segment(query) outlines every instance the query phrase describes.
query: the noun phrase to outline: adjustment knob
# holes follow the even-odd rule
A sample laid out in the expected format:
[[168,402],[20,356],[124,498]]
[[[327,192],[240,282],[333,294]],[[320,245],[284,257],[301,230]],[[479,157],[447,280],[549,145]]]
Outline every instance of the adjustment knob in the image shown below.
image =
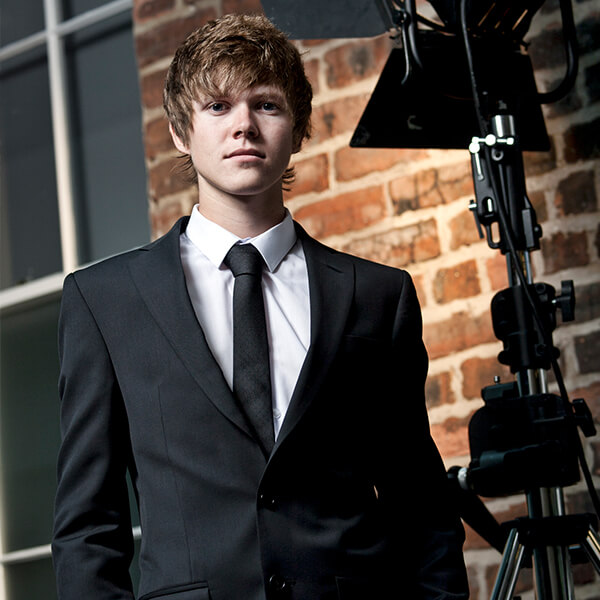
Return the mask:
[[572,280],[565,280],[561,282],[561,293],[552,302],[560,309],[562,317],[562,321],[565,322],[573,321],[575,317],[574,313],[575,309],[575,298],[574,285]]

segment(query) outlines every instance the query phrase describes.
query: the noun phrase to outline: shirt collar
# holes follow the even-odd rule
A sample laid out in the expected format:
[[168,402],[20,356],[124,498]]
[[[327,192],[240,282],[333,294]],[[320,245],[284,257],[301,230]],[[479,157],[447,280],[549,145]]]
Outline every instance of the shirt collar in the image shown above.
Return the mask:
[[192,211],[190,219],[185,233],[189,239],[209,260],[215,267],[220,268],[227,253],[232,246],[237,243],[252,243],[261,253],[270,272],[275,271],[283,259],[294,245],[297,239],[292,217],[286,208],[284,219],[279,223],[256,237],[242,239],[219,225],[203,216],[195,205]]

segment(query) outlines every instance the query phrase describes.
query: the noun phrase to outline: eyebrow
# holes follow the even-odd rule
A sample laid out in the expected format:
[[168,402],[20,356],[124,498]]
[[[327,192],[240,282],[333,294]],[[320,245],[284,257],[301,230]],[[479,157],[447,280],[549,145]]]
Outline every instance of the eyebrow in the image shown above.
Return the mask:
[[289,109],[289,103],[288,99],[286,95],[283,91],[278,88],[268,88],[261,90],[253,90],[249,97],[252,99],[273,99],[284,108]]
[[215,94],[202,92],[196,100],[199,105],[205,102],[217,101],[226,101],[238,95],[243,93],[249,89],[250,91],[248,98],[252,101],[264,99],[270,99],[274,100],[284,108],[289,111],[291,110],[290,103],[284,91],[276,86],[263,85],[259,84],[250,88],[243,88],[240,90],[226,90]]

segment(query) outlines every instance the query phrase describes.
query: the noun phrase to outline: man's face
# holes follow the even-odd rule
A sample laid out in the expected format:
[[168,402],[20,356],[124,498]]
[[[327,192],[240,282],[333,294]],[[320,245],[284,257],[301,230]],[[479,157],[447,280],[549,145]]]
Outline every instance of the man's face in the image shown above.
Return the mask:
[[202,97],[195,103],[192,123],[193,127],[187,145],[173,133],[174,144],[183,153],[190,154],[198,176],[200,197],[207,194],[225,194],[231,197],[254,196],[271,192],[280,193],[282,175],[287,167],[293,150],[292,118],[283,92],[278,86],[260,85],[216,97]]

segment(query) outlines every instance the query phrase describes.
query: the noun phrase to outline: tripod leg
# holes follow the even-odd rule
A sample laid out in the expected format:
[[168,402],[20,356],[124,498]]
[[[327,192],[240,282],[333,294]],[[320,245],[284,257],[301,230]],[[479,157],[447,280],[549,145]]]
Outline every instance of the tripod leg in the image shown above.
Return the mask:
[[524,546],[520,542],[518,529],[512,529],[509,535],[506,543],[502,561],[500,565],[498,573],[492,594],[491,600],[510,600],[513,593],[524,556]]
[[538,595],[541,600],[575,600],[571,569],[568,551],[565,547],[557,546],[547,546],[544,548],[539,548],[534,551],[534,560],[536,568],[536,581],[538,588]]
[[[537,596],[539,600],[574,600],[574,589],[569,556],[567,547],[557,545],[542,545],[533,547],[533,551]],[[564,516],[565,512],[564,499],[562,489],[558,487],[540,488],[530,491],[527,496],[528,506],[530,515],[538,518]]]
[[593,565],[598,573],[600,573],[600,537],[597,532],[590,528],[583,544],[583,547],[590,561]]

